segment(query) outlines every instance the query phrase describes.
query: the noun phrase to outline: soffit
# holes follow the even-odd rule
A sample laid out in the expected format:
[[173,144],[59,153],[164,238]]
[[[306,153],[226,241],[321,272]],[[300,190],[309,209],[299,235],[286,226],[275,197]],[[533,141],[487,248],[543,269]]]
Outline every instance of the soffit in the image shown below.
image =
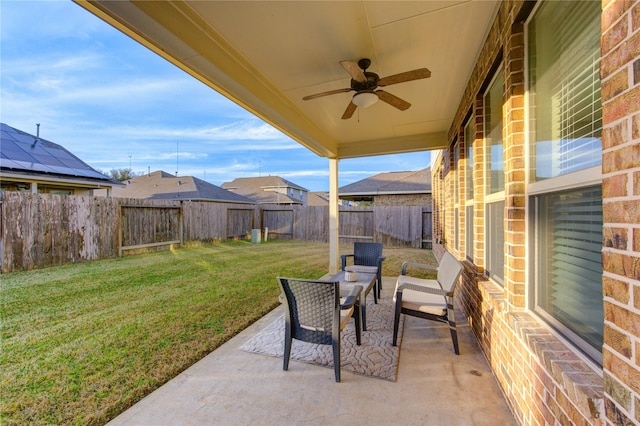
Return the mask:
[[[446,136],[499,2],[488,1],[179,1],[80,1],[80,5],[113,25],[280,130],[319,155],[331,158],[347,158],[438,149],[446,146]],[[431,71],[431,78],[388,86],[383,89],[413,104],[407,111],[400,111],[381,101],[366,109],[358,109],[349,121],[341,118],[354,92],[342,93],[303,102],[304,95],[350,87],[350,77],[338,62],[342,60],[357,60],[364,57],[372,59],[370,70],[383,77],[410,70],[426,67]]]

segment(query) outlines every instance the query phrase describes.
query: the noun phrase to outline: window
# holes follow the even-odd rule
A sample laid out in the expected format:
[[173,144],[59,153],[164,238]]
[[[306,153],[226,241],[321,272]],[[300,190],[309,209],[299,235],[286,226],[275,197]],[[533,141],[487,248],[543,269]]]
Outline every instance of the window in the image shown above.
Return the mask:
[[474,212],[473,200],[474,198],[473,171],[473,146],[475,131],[475,115],[472,114],[470,118],[464,126],[465,161],[465,249],[466,258],[473,262],[474,220],[473,216]]
[[454,204],[459,204],[459,191],[458,191],[460,183],[458,178],[460,174],[458,169],[459,165],[459,143],[456,142],[453,147],[454,163],[453,167],[454,185]]
[[473,246],[474,238],[473,240],[474,224],[474,220],[473,216],[474,212],[474,208],[473,204],[465,206],[466,212],[466,222],[465,227],[466,231],[465,238],[465,248],[466,258],[473,262],[474,258],[473,253]]
[[459,208],[455,206],[454,211],[454,246],[456,250],[459,250]]
[[596,186],[541,195],[535,197],[537,245],[536,275],[539,286],[536,303],[539,310],[558,328],[572,335],[581,337],[587,345],[584,349],[596,358],[601,356],[600,350],[603,340],[602,263],[601,259],[602,239],[602,193],[601,186]]
[[556,2],[546,1],[541,3],[527,24],[527,68],[529,131],[529,153],[530,183],[528,187],[533,236],[530,253],[534,286],[531,299],[533,309],[561,334],[595,361],[602,363],[603,324],[602,267],[601,253],[602,245],[601,133],[602,116],[599,71],[600,49],[600,4],[596,2]]
[[473,201],[474,194],[473,179],[473,145],[475,129],[474,122],[475,124],[475,117],[473,114],[464,127],[464,139],[466,150],[466,170],[465,177],[466,184],[465,199],[468,201]]
[[503,123],[502,111],[503,95],[503,83],[502,72],[498,71],[488,91],[485,95],[484,105],[485,111],[485,138],[488,174],[487,177],[487,193],[490,194],[496,193],[504,190],[503,137],[502,138]]
[[502,106],[503,98],[503,83],[502,70],[499,70],[495,76],[484,96],[484,110],[486,167],[487,171],[486,180],[486,215],[485,224],[486,246],[486,263],[485,268],[490,278],[502,285],[504,277],[504,181],[503,144],[502,132],[503,128]]
[[459,151],[460,146],[457,141],[453,146],[453,158],[454,156],[453,166],[454,204],[454,246],[456,250],[459,250],[459,205],[459,188],[460,184],[459,175],[460,177],[459,168],[460,160]]
[[544,2],[528,27],[529,73],[530,127],[534,135],[531,146],[533,166],[532,180],[538,180],[552,178],[601,164],[601,139],[602,117],[599,70],[600,50],[600,6],[591,2]]
[[502,201],[487,204],[487,222],[486,226],[487,244],[487,253],[486,268],[488,276],[498,283],[503,285],[504,273],[504,211],[505,203],[503,199]]

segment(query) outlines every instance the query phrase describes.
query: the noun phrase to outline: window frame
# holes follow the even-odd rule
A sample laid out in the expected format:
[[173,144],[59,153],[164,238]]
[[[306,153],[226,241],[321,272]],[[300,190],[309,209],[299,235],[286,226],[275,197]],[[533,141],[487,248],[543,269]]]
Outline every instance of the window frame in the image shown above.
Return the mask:
[[463,125],[463,129],[465,152],[464,158],[465,158],[464,204],[465,214],[465,256],[470,262],[474,263],[474,223],[475,201],[474,203],[475,192],[473,174],[473,144],[475,140],[476,128],[475,124],[476,115],[472,112],[470,116]]
[[458,139],[456,139],[453,144],[453,165],[452,169],[453,175],[454,197],[454,201],[453,205],[454,209],[454,247],[458,252],[460,248],[459,233],[460,222],[459,224],[460,206],[460,174],[458,168],[460,164],[460,144]]
[[[567,340],[571,345],[576,347],[591,360],[596,361],[600,366],[602,363],[602,351],[597,349],[592,346],[582,337],[569,328],[545,309],[539,302],[540,285],[539,280],[538,271],[535,265],[531,265],[528,274],[530,281],[533,285],[529,287],[529,309],[551,326],[553,329],[558,331],[563,340]],[[531,260],[536,260],[540,250],[538,234],[539,220],[540,216],[539,209],[539,197],[543,195],[552,195],[556,193],[574,190],[585,189],[596,186],[601,185],[601,181],[597,179],[593,179],[586,183],[582,183],[578,185],[558,185],[556,191],[539,191],[534,193],[530,193],[527,198],[529,203],[527,208],[530,213],[528,226],[531,231],[530,246]],[[597,172],[598,166],[584,171],[590,170],[593,175],[597,176]]]
[[[489,211],[491,206],[496,203],[505,202],[505,195],[504,184],[501,191],[490,192],[490,179],[491,169],[490,165],[491,161],[488,154],[492,146],[487,137],[488,126],[486,124],[488,103],[486,100],[488,95],[499,77],[504,81],[504,65],[501,63],[497,68],[490,80],[483,94],[483,120],[484,124],[483,129],[484,167],[485,171],[484,176],[484,206],[485,256],[485,267],[486,275],[493,281],[500,286],[504,286],[504,266],[499,274],[490,268],[491,261],[494,260],[491,248],[495,235],[492,231],[490,216]],[[502,85],[501,90],[502,95],[500,112],[502,125],[502,133],[501,135],[503,158],[504,163],[504,88]],[[502,238],[502,255],[504,264],[504,246],[505,240],[503,231]],[[502,216],[504,232],[504,210]]]
[[545,322],[559,339],[576,348],[584,361],[597,367],[602,365],[602,352],[592,346],[582,337],[576,334],[538,304],[539,290],[540,286],[536,262],[540,253],[538,229],[540,216],[538,212],[540,196],[555,193],[602,185],[602,169],[599,165],[549,178],[536,180],[535,161],[532,156],[535,133],[531,128],[532,124],[531,112],[535,107],[530,96],[530,62],[529,39],[530,25],[540,8],[546,1],[537,3],[524,24],[525,49],[524,54],[524,81],[525,147],[524,151],[525,161],[525,209],[528,218],[525,224],[525,234],[527,238],[526,251],[526,275],[528,283],[526,295],[526,305],[529,310]]

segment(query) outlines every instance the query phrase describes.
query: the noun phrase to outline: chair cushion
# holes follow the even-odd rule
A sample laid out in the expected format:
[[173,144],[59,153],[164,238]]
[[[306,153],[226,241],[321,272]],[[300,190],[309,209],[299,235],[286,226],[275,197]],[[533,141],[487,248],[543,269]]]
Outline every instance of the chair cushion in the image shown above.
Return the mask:
[[[446,310],[447,306],[445,297],[429,293],[425,293],[404,288],[402,296],[402,308],[422,312],[438,316],[445,316],[447,312]],[[396,285],[396,291],[394,291],[393,301],[396,302],[395,296],[398,286],[402,283],[407,283],[440,289],[439,283],[435,280],[430,280],[401,275],[398,278]]]
[[373,274],[377,274],[377,270],[378,270],[377,266],[352,265],[345,267],[345,271],[357,272]]

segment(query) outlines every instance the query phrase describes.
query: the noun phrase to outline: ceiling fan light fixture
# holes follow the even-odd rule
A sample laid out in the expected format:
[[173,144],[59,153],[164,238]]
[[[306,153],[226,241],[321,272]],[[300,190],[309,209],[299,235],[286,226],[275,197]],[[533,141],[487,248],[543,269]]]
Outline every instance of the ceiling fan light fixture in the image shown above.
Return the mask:
[[378,101],[378,95],[372,91],[362,91],[355,94],[352,99],[352,102],[359,107],[366,108],[374,104]]

